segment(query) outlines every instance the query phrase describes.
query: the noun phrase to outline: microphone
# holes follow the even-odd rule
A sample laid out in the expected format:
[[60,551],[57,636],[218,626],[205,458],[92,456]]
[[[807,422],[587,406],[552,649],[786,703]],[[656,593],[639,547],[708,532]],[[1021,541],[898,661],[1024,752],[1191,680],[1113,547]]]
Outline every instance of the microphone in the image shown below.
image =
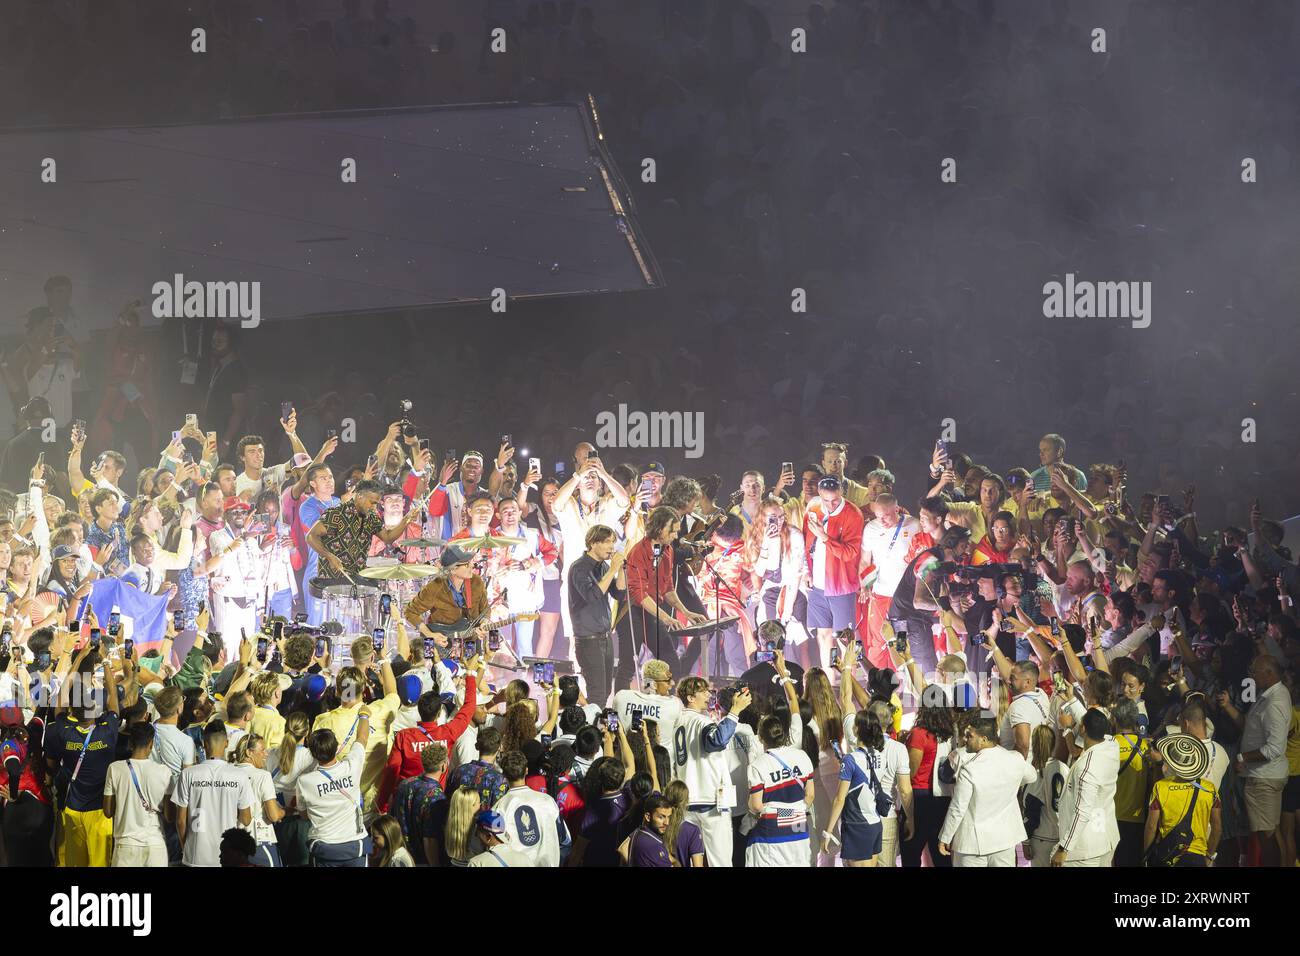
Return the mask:
[[308,634],[317,636],[334,637],[343,635],[343,625],[336,621],[328,621],[316,626],[301,624],[292,624],[285,629],[291,634]]

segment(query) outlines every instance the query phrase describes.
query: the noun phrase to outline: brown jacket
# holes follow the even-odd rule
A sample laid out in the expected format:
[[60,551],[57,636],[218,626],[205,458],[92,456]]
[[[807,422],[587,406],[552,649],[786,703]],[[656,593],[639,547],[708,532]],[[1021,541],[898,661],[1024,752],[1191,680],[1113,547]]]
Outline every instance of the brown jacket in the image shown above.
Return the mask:
[[409,625],[417,626],[426,620],[429,625],[451,625],[464,618],[482,618],[486,616],[488,606],[485,583],[480,575],[474,573],[468,584],[469,594],[469,606],[466,610],[458,606],[453,598],[448,577],[441,576],[426,584],[404,610],[404,616]]

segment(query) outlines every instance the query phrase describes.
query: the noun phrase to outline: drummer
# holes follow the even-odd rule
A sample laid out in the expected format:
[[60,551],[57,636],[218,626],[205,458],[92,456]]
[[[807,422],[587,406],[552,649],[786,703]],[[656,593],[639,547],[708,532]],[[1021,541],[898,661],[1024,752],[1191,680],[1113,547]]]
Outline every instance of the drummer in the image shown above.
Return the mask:
[[458,546],[450,545],[443,550],[439,562],[444,572],[425,585],[403,611],[405,619],[409,624],[420,628],[422,633],[433,636],[442,647],[446,645],[446,635],[429,629],[424,625],[449,627],[470,620],[484,621],[478,627],[459,632],[457,636],[484,639],[487,635],[486,617],[488,609],[487,591],[484,579],[471,568],[472,555]]
[[[402,539],[423,537],[419,511],[406,512],[406,498],[401,487],[389,486],[383,492],[381,503],[382,514],[385,528],[391,528],[403,522]],[[395,558],[406,564],[425,563],[427,548],[401,548],[394,544],[390,544],[376,536],[372,538],[368,553],[370,557],[384,557]]]
[[356,575],[365,565],[372,538],[377,537],[386,544],[391,544],[404,536],[408,526],[400,520],[392,527],[386,527],[378,508],[383,489],[378,483],[365,479],[354,487],[352,500],[326,510],[307,532],[308,546],[319,555],[322,568],[330,575]]

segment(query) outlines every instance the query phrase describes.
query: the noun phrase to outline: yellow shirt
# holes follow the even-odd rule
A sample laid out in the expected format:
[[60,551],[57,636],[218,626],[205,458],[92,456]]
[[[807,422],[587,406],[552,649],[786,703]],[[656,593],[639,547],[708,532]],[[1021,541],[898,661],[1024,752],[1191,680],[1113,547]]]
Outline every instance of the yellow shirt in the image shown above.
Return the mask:
[[841,479],[843,497],[861,509],[866,507],[869,502],[869,492],[867,487],[849,478],[845,477]]
[[[1115,804],[1117,822],[1144,823],[1147,807],[1148,786],[1151,764],[1147,758],[1150,748],[1148,741],[1130,733],[1115,734],[1119,750],[1121,772],[1116,781]],[[1129,761],[1135,738],[1138,744],[1138,753]]]
[[1289,776],[1300,776],[1300,706],[1294,706],[1287,737],[1286,752]]
[[987,530],[983,512],[978,502],[963,501],[949,503],[948,508],[949,516],[954,518],[953,523],[969,529],[970,534],[970,541],[973,546],[978,543],[985,537]]
[[269,750],[279,746],[283,740],[285,729],[286,720],[275,708],[269,705],[262,705],[255,708],[250,727],[250,733],[257,734],[265,739],[265,749]]
[[1212,809],[1220,805],[1217,791],[1209,781],[1203,779],[1194,784],[1190,782],[1171,779],[1163,779],[1156,782],[1153,792],[1151,808],[1159,811],[1160,817],[1157,838],[1163,838],[1179,824],[1187,812],[1189,803],[1196,786],[1202,791],[1197,798],[1191,821],[1192,840],[1186,852],[1207,856],[1207,843]]
[[[400,705],[400,697],[394,692],[363,707],[368,714],[370,726],[362,773],[362,795],[368,808],[372,803],[390,751],[393,732],[392,728]],[[331,729],[339,741],[339,753],[344,753],[357,738],[359,726],[358,717],[363,708],[339,707],[318,715],[313,724],[313,730]]]

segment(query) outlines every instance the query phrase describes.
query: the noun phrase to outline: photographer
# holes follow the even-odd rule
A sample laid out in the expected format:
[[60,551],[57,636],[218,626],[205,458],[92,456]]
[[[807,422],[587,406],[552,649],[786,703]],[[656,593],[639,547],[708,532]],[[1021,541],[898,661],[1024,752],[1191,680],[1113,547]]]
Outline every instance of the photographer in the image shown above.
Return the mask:
[[895,591],[889,612],[889,619],[896,632],[906,633],[911,653],[925,674],[935,672],[937,661],[933,636],[933,627],[941,607],[940,598],[948,595],[947,579],[956,566],[967,562],[971,552],[970,532],[960,526],[946,529],[937,545],[920,552],[910,560]]

